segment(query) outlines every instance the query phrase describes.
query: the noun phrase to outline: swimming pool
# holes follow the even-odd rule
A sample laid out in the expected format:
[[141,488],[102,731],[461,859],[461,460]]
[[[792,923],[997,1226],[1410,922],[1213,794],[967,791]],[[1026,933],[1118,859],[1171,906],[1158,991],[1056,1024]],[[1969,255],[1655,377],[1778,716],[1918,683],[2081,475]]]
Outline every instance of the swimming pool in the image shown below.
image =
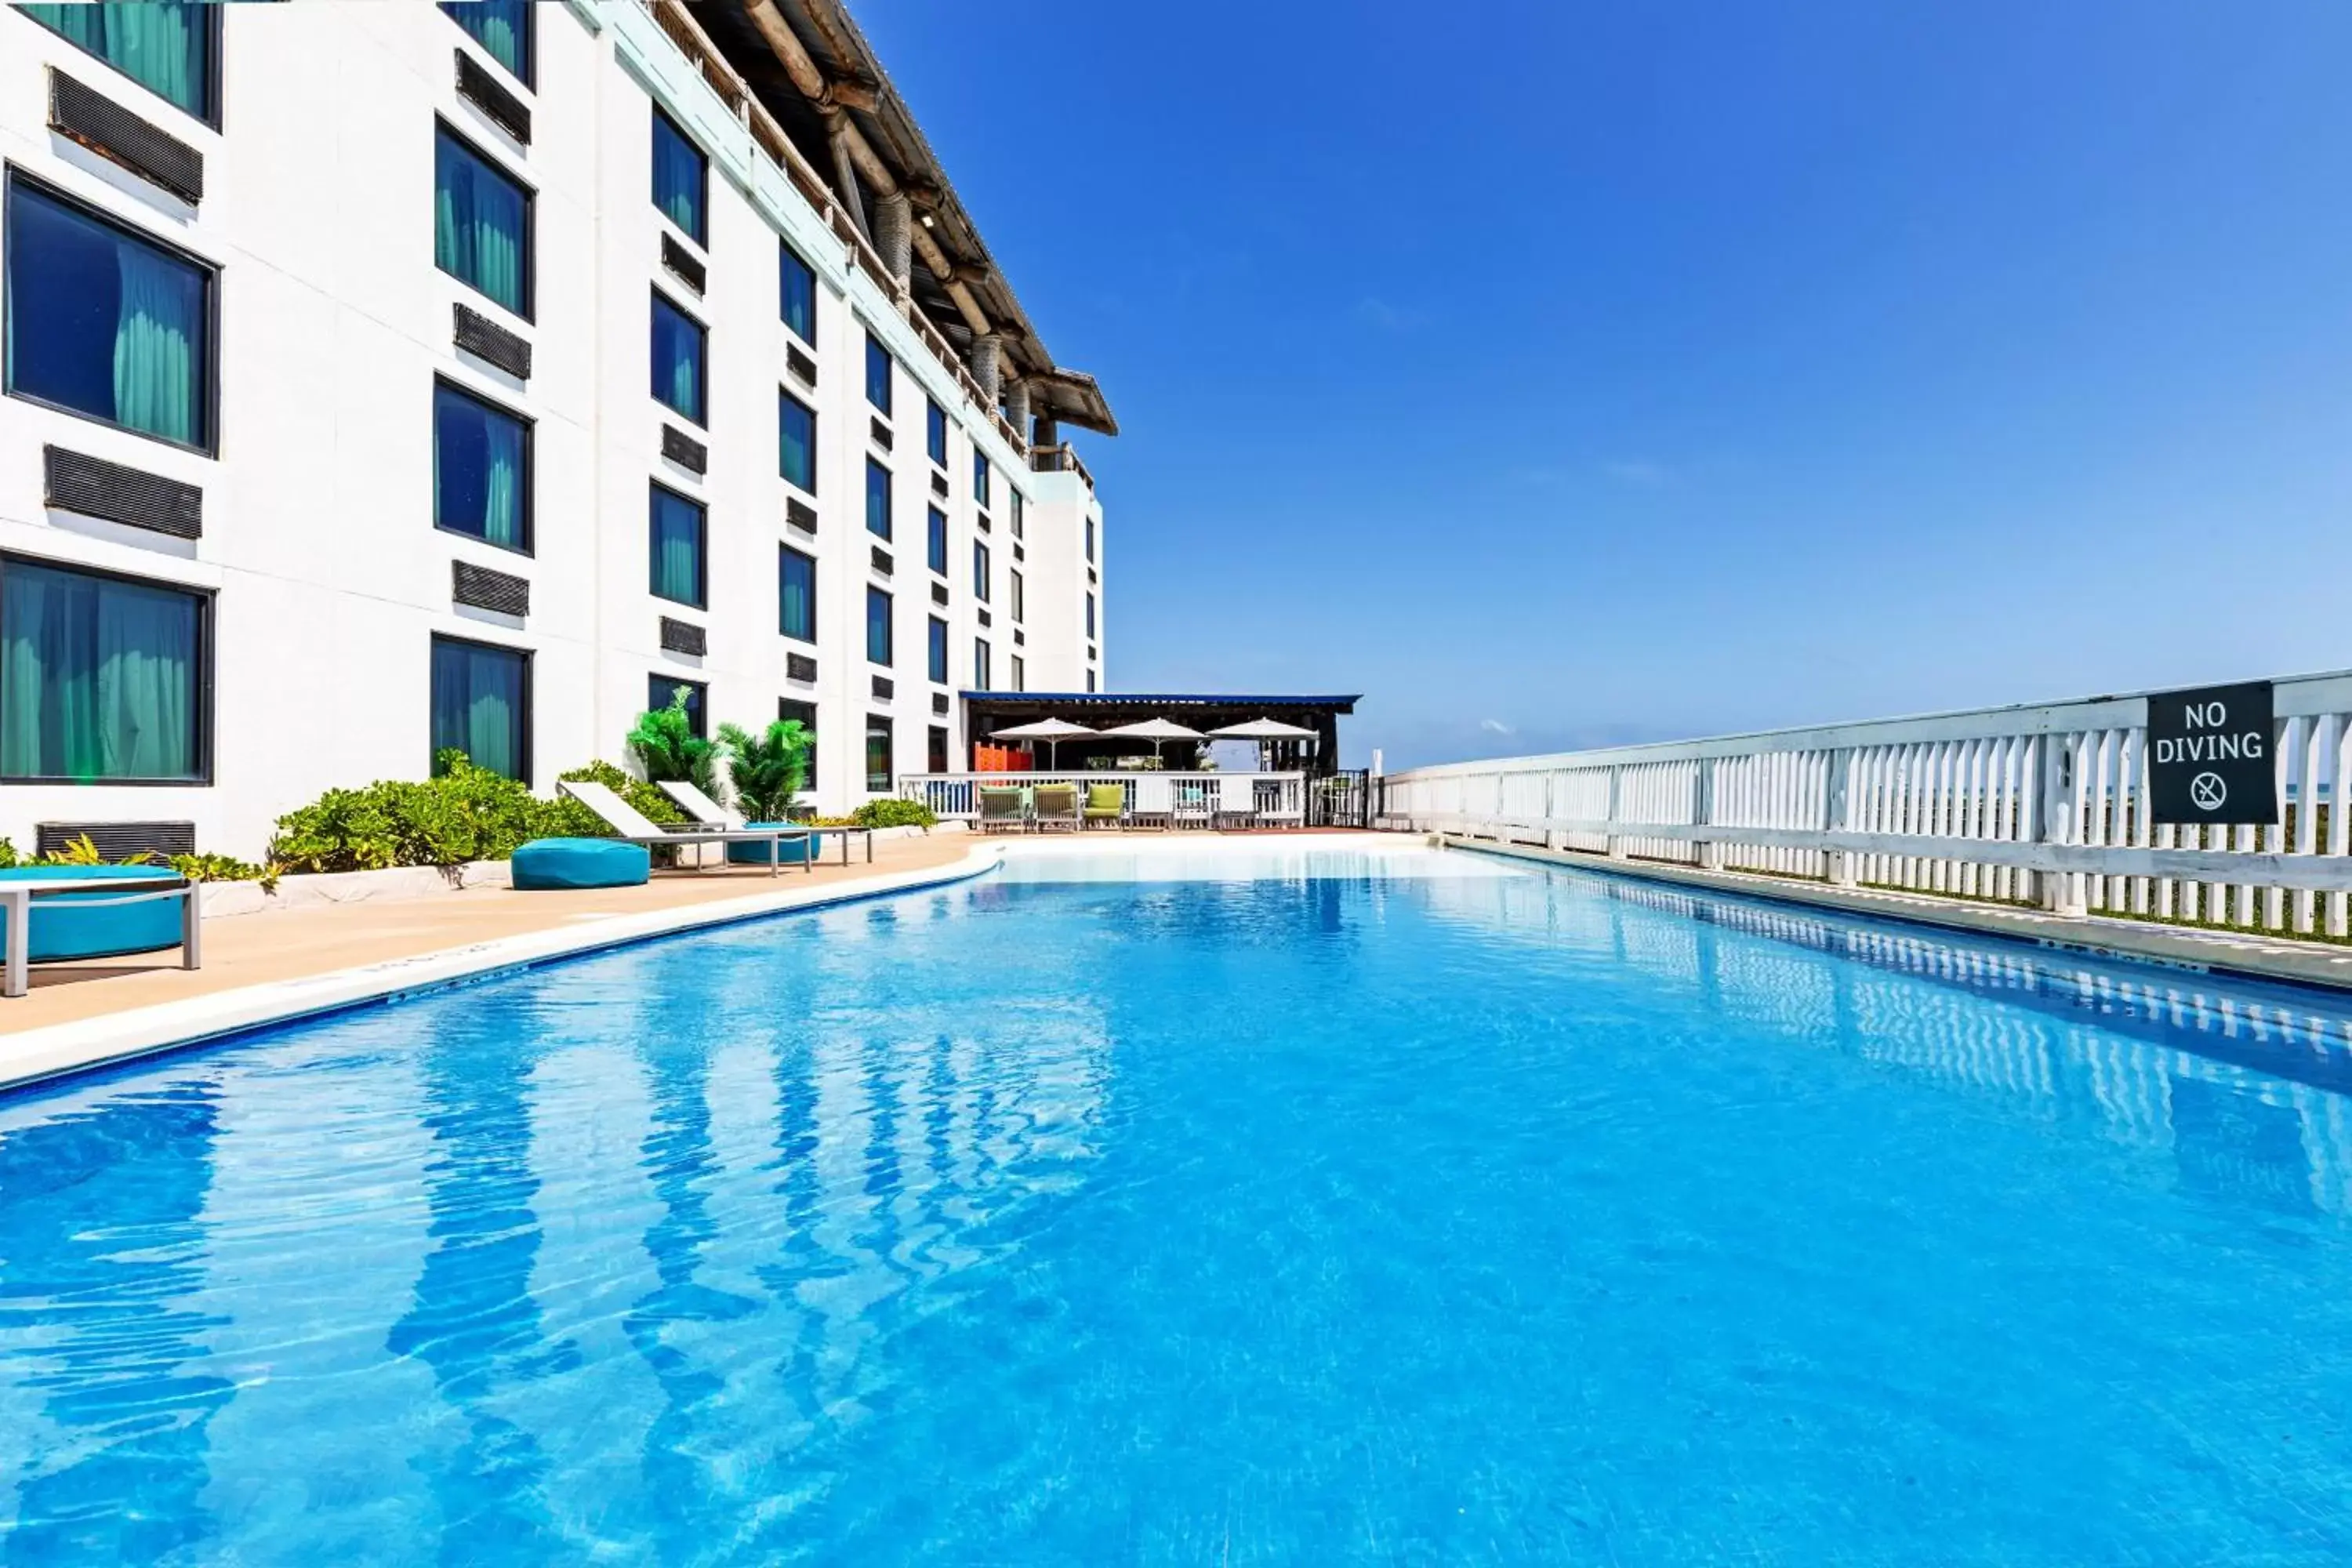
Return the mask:
[[11,1560],[288,1563],[614,1560],[677,1563],[2338,1563],[2352,1555],[2352,1140],[2346,1006],[2325,997],[1433,851],[1118,862],[1059,847],[961,886],[663,941],[0,1099],[0,1515]]

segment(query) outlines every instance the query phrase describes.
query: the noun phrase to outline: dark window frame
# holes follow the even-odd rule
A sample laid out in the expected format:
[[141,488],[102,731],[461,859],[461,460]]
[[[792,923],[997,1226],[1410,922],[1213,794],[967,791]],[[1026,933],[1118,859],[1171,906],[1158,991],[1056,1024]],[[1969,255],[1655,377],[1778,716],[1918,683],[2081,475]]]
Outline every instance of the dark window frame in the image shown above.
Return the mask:
[[[202,272],[206,285],[202,385],[205,440],[201,443],[181,442],[8,386],[5,396],[169,447],[216,459],[220,454],[220,353],[222,300],[221,266],[184,247],[125,223],[121,219],[12,163],[5,165],[5,179],[0,182],[0,220],[20,184],[36,195],[87,217],[117,233],[166,253]],[[16,260],[16,224],[0,221],[0,292],[7,289]],[[5,355],[7,345],[0,343],[0,355]]]
[[972,492],[976,506],[984,510],[991,506],[991,478],[992,468],[984,451],[975,444],[973,457]]
[[[710,331],[708,323],[673,300],[657,285],[650,289],[651,300],[648,320],[649,395],[656,403],[699,429],[707,431],[710,400],[709,346]],[[677,408],[651,388],[651,337],[655,309],[665,306],[699,332],[701,348],[698,383],[699,412],[693,415]]]
[[[866,593],[866,656],[868,663],[881,668],[895,668],[895,599],[890,592],[868,584]],[[882,609],[879,625],[882,634],[883,658],[875,658],[876,607],[878,602]]]
[[226,5],[208,3],[201,7],[208,24],[205,45],[206,61],[205,93],[206,112],[200,113],[182,107],[136,79],[114,62],[82,47],[79,42],[49,26],[46,20],[32,13],[20,13],[26,19],[131,83],[163,103],[216,132],[222,130],[224,35],[221,22]]
[[[866,460],[866,527],[868,533],[887,542],[893,541],[895,531],[895,476],[889,466],[869,457]],[[882,530],[873,528],[874,481],[877,474],[881,479],[881,511]]]
[[527,322],[536,323],[537,283],[536,205],[537,189],[443,115],[436,113],[436,138],[444,133],[495,173],[522,193],[524,210],[522,275],[522,302],[520,309],[509,307],[483,291],[479,287],[435,263],[435,268],[499,310],[508,311]]
[[937,616],[927,616],[927,677],[932,683],[945,685],[950,683],[950,667],[949,622]]
[[927,394],[927,425],[926,428],[927,454],[934,464],[944,470],[948,467],[950,446],[949,423],[946,410]]
[[[817,275],[814,268],[786,241],[780,239],[779,319],[790,334],[814,353],[816,348],[820,306]],[[794,267],[808,279],[809,317],[807,334],[803,334],[793,328],[783,308],[783,280]]]
[[[708,740],[710,724],[709,680],[665,674],[658,670],[648,670],[647,710],[666,709],[674,699],[675,689],[681,687],[690,688],[697,698],[688,701],[688,710],[698,727],[693,732],[698,740]],[[654,686],[657,681],[664,689],[664,694],[659,703],[653,702]]]
[[[677,604],[699,610],[709,609],[709,509],[706,503],[656,479],[650,479],[648,493],[648,567],[647,588],[649,595],[667,604]],[[675,599],[654,589],[652,584],[655,573],[652,527],[656,491],[692,507],[699,521],[697,552],[696,600],[687,601]]]
[[972,566],[973,570],[973,591],[976,600],[982,605],[992,605],[992,559],[986,542],[975,539],[973,542]]
[[949,578],[950,574],[950,544],[949,518],[944,510],[935,505],[927,505],[927,567],[935,574],[943,579]]
[[[818,495],[819,464],[818,433],[820,418],[818,410],[786,388],[779,385],[779,477],[786,483],[813,497]],[[808,416],[809,430],[807,482],[803,484],[782,471],[782,455],[783,405],[786,402],[798,408]]]
[[[527,558],[535,557],[535,419],[486,396],[446,374],[436,372],[433,378],[436,394],[444,388],[459,397],[520,424],[523,430],[523,476],[521,510],[521,543],[518,546],[504,546],[479,535],[443,524],[438,518],[438,494],[431,497],[435,530]],[[434,423],[433,437],[437,442],[437,415]]]
[[650,103],[650,108],[656,122],[665,124],[696,156],[698,173],[696,209],[701,233],[688,230],[676,222],[654,197],[649,184],[648,198],[662,220],[707,253],[709,220],[711,215],[709,198],[710,155],[682,126],[657,103]]
[[[778,633],[782,637],[816,647],[819,619],[817,592],[819,563],[816,557],[789,544],[779,542],[778,579],[779,597]],[[805,563],[808,569],[808,624],[805,636],[789,630],[783,626],[782,590],[784,559],[788,556]]]
[[805,773],[803,788],[814,791],[816,782],[817,732],[818,703],[788,697],[779,697],[777,716],[780,721],[800,721],[810,738],[804,756]]
[[989,638],[976,636],[974,639],[974,659],[973,680],[974,689],[980,690],[992,690],[992,649]]
[[[886,419],[894,418],[896,360],[874,331],[869,326],[866,331],[866,356],[865,388],[866,401]],[[878,401],[874,397],[877,356],[882,373],[881,383],[884,395]]]
[[523,43],[523,69],[519,73],[508,68],[445,5],[436,6],[484,58],[490,64],[530,91],[536,91],[536,70],[539,60],[536,20],[539,7],[535,3],[524,5],[525,29]]
[[[429,634],[432,645],[446,643],[519,657],[522,662],[522,715],[520,722],[520,782],[529,788],[535,783],[534,742],[536,712],[535,695],[536,650],[436,631]],[[426,775],[429,779],[437,752],[432,743],[431,661],[428,654],[425,727],[427,731]]]
[[[895,772],[895,726],[889,715],[868,712],[866,716],[864,762],[865,792],[868,794],[887,794],[892,787],[891,778]],[[873,767],[873,747],[877,732],[882,742],[885,767],[881,775],[883,783],[877,786],[874,782],[876,775]]]
[[[0,579],[15,565],[104,579],[138,587],[182,594],[197,601],[198,675],[195,748],[198,775],[192,779],[110,779],[89,781],[54,775],[0,775],[0,785],[97,785],[136,788],[209,788],[215,784],[215,690],[217,590],[14,551],[0,551]],[[5,688],[0,688],[0,702],[5,702]]]

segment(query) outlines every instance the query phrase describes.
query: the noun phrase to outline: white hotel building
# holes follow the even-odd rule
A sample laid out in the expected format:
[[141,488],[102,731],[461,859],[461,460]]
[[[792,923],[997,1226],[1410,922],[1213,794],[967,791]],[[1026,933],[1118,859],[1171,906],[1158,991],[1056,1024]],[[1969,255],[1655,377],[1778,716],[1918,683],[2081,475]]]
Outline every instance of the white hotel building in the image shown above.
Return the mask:
[[897,93],[837,0],[296,1],[286,5],[0,5],[0,158],[5,164],[0,436],[0,831],[24,851],[94,826],[111,847],[184,845],[256,858],[277,816],[333,786],[424,774],[452,744],[548,792],[562,769],[621,753],[634,715],[683,683],[706,725],[800,717],[818,734],[813,797],[831,812],[893,790],[896,774],[963,767],[962,689],[1097,690],[1102,678],[1102,512],[1060,426],[1117,432],[1094,381],[1053,362]]

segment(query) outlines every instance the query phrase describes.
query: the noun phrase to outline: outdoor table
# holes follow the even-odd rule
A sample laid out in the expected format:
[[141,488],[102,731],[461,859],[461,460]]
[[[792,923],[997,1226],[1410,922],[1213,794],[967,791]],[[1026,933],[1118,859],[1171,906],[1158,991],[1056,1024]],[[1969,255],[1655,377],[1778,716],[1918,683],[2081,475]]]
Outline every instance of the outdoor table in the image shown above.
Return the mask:
[[[89,894],[94,890],[91,879],[61,879],[0,880],[0,917],[8,939],[4,974],[0,974],[0,997],[19,998],[28,992],[31,911],[37,897],[65,893]],[[201,884],[182,879],[172,884],[142,881],[137,891],[102,898],[86,897],[75,900],[75,907],[86,909],[138,902],[159,898],[177,898],[183,900],[182,934],[183,969],[194,971],[201,968]]]

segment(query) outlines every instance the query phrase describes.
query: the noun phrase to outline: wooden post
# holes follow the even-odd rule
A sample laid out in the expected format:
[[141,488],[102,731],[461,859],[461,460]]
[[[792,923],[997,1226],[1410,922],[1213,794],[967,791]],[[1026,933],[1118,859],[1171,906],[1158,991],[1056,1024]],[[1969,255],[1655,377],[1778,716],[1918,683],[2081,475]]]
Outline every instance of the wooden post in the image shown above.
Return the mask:
[[[2036,841],[2052,845],[2073,844],[2079,831],[2080,806],[2075,795],[2081,786],[2076,752],[2079,742],[2076,737],[2045,733],[2036,747],[2037,786],[2033,795],[2037,803]],[[2060,915],[2079,916],[2086,913],[2079,875],[2045,869],[2036,873],[2038,900],[2042,908]]]

